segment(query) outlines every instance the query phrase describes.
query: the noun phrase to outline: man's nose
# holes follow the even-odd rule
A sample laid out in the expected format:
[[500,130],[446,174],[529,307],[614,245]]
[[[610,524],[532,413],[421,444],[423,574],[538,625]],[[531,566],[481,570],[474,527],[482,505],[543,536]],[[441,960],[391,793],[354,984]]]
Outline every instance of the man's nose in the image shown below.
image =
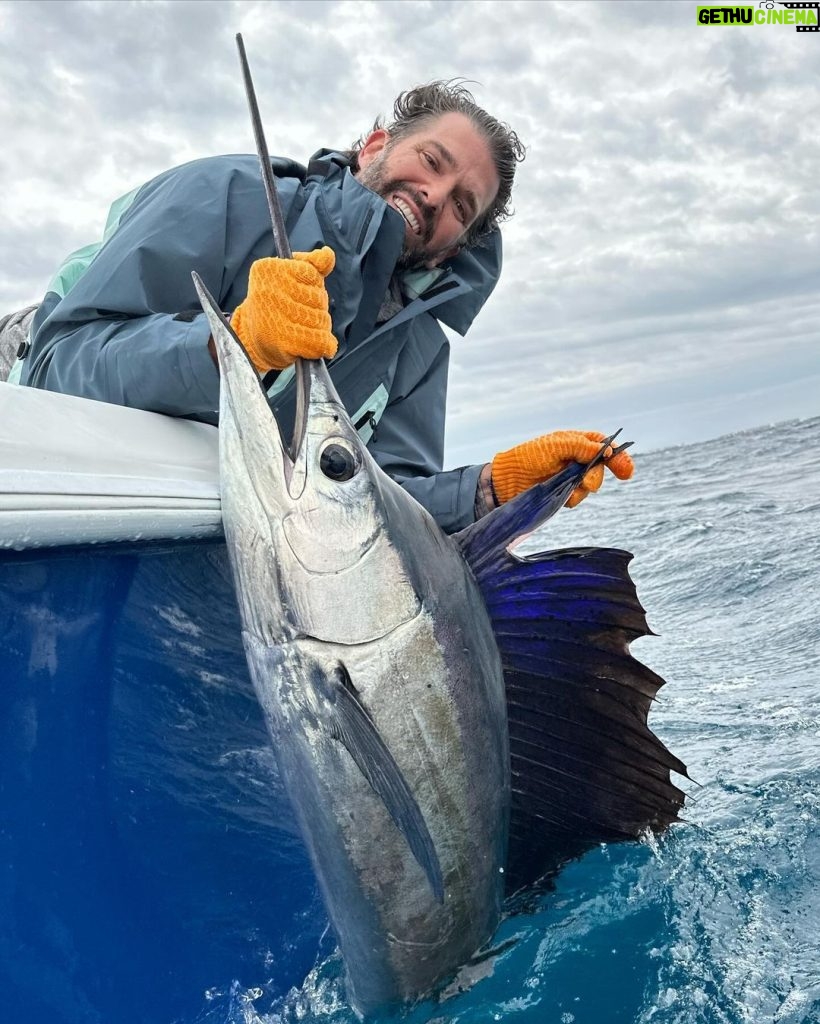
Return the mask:
[[447,198],[449,187],[446,183],[440,180],[425,183],[419,190],[424,199],[426,204],[433,209],[437,210],[443,206]]

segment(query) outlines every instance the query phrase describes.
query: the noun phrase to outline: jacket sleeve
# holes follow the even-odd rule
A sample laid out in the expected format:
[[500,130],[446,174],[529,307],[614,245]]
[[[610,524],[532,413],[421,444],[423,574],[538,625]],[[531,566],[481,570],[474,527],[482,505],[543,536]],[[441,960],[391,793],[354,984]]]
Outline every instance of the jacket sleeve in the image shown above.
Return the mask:
[[235,193],[245,190],[244,174],[238,164],[213,157],[176,168],[143,185],[117,229],[66,297],[48,293],[33,323],[32,344],[22,382],[37,387],[173,415],[185,415],[214,421],[218,404],[218,373],[208,350],[209,329],[194,289],[191,273],[195,269],[222,308],[237,284],[246,289],[249,254],[264,232],[237,219]]
[[442,472],[449,345],[445,341],[425,373],[413,387],[390,399],[368,448],[381,468],[428,510],[445,532],[454,533],[476,520],[474,510],[477,485],[482,466],[478,464]]

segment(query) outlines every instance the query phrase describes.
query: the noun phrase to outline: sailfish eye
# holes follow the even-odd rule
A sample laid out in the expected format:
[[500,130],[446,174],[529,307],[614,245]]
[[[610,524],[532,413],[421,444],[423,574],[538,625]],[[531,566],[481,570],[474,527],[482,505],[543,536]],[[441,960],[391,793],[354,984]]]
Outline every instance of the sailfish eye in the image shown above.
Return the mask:
[[349,480],[357,473],[361,466],[361,459],[358,452],[347,445],[336,441],[331,441],[325,445],[320,455],[319,463],[322,473],[331,480],[343,482]]

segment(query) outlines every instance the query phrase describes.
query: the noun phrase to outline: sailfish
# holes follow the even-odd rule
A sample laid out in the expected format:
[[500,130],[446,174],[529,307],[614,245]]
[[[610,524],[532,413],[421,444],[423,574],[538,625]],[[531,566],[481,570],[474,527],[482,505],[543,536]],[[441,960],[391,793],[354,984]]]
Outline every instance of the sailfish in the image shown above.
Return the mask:
[[351,1003],[363,1015],[423,996],[448,978],[493,936],[505,896],[600,841],[631,839],[676,821],[685,796],[670,777],[687,769],[647,727],[648,710],[663,680],[629,654],[629,642],[650,632],[627,567],[632,555],[615,549],[575,548],[551,551],[539,545],[545,526],[591,466],[572,465],[454,535],[446,536],[426,510],[380,469],[359,437],[322,361],[297,362],[297,408],[292,442],[283,439],[258,376],[235,334],[195,274],[220,364],[220,470],[223,518],[249,669],[282,774],[343,955]]

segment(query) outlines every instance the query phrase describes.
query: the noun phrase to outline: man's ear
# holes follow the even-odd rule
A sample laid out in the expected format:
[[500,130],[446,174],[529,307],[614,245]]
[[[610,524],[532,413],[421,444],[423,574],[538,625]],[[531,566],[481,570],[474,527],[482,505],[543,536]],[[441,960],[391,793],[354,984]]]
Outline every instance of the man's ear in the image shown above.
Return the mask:
[[357,154],[359,169],[363,169],[369,165],[377,156],[383,152],[390,138],[390,136],[386,129],[377,129],[369,134],[362,147]]

